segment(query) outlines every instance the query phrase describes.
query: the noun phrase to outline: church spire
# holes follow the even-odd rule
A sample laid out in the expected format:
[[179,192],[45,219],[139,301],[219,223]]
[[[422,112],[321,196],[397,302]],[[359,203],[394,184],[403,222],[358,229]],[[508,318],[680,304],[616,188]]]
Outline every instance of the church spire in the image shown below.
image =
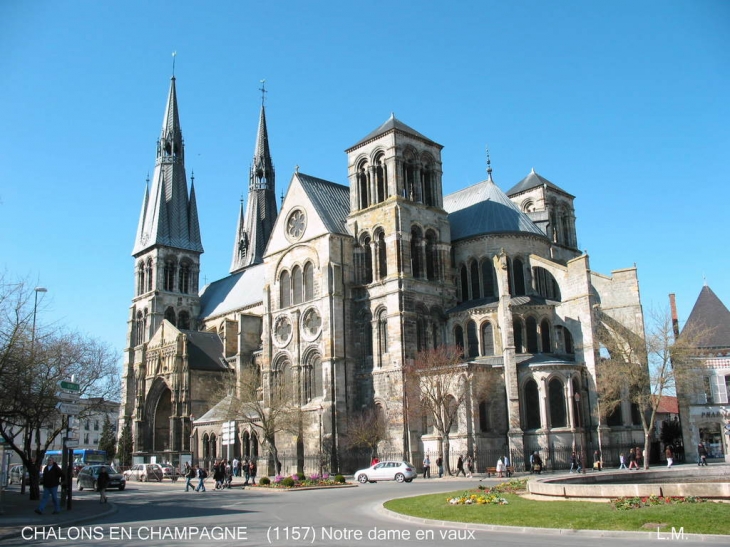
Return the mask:
[[184,161],[184,145],[179,117],[175,76],[171,80],[160,137],[157,144],[155,169],[140,217],[138,230],[133,251],[133,256],[155,245],[161,245],[201,253],[203,249],[200,237],[197,209],[193,192],[189,200]]
[[263,256],[277,216],[277,209],[275,191],[275,172],[270,152],[264,102],[265,80],[261,81],[262,102],[254,153],[249,176],[249,189],[245,215],[242,201],[239,213],[239,219],[237,225],[231,267],[231,274],[250,265],[263,262]]

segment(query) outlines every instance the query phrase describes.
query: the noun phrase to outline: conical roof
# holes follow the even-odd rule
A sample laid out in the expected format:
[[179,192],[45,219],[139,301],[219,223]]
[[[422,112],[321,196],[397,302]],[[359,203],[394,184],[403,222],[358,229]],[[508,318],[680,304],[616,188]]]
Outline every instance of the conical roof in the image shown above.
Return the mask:
[[709,348],[730,347],[730,312],[710,288],[706,284],[702,289],[689,317],[686,322],[682,332],[691,332],[702,338],[702,348]]
[[569,196],[575,197],[550,181],[538,174],[537,174],[533,168],[530,173],[524,178],[509,190],[506,193],[509,197],[544,185]]
[[490,178],[477,184],[444,197],[444,209],[449,213],[452,241],[485,234],[510,233],[525,233],[547,238],[541,229],[524,213],[507,196]]
[[399,131],[418,138],[429,143],[438,144],[433,141],[396,118],[393,113],[392,113],[389,119],[375,130],[371,132],[347,150],[348,151],[353,149],[365,143],[391,131]]

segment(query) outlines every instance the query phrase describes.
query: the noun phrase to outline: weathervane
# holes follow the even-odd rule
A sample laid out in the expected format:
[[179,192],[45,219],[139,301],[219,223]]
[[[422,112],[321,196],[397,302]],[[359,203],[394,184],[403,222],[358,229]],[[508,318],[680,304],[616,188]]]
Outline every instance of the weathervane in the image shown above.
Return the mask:
[[488,145],[486,146],[487,168],[488,179],[492,181],[492,172],[490,156]]
[[260,80],[261,86],[262,87],[258,89],[261,91],[262,95],[262,107],[264,104],[265,98],[265,94],[267,91],[265,88],[265,79],[261,79],[263,80]]

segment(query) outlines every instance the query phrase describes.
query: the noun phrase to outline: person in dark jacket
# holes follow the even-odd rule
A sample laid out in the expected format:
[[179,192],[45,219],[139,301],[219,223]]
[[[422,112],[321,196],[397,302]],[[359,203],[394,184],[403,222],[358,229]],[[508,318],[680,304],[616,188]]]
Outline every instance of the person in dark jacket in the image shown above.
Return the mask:
[[102,466],[100,470],[97,480],[97,487],[100,494],[100,503],[107,503],[106,489],[107,489],[110,479],[110,477],[106,466]]
[[54,504],[54,509],[53,514],[60,513],[60,504],[58,496],[58,487],[63,477],[63,473],[52,457],[47,460],[48,462],[43,471],[42,481],[43,491],[41,502],[35,510],[35,513],[42,514],[50,496]]

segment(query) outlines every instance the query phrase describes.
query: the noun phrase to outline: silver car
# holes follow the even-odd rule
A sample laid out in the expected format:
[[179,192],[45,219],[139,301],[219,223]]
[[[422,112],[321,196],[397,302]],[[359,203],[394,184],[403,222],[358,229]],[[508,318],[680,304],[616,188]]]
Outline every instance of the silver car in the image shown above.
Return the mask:
[[354,476],[357,481],[363,484],[369,482],[373,482],[389,480],[394,480],[398,482],[411,482],[417,475],[416,468],[411,464],[405,461],[382,461],[368,468],[359,470],[355,472]]

